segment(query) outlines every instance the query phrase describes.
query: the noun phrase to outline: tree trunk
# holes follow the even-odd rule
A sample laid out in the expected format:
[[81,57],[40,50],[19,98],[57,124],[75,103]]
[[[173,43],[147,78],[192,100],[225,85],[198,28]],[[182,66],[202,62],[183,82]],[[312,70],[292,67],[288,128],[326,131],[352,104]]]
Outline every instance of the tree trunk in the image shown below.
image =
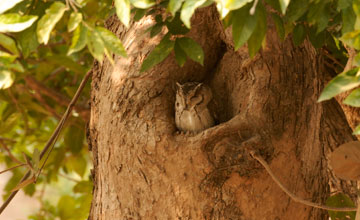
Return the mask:
[[[341,109],[335,101],[320,103],[315,102],[324,86],[326,75],[321,59],[308,42],[296,48],[290,39],[280,41],[270,20],[265,47],[253,59],[249,58],[246,46],[234,52],[230,30],[224,30],[213,6],[198,10],[192,21],[192,28],[189,36],[202,45],[205,53],[204,67],[189,60],[182,69],[177,65],[173,55],[149,71],[141,75],[138,71],[143,60],[159,41],[160,37],[150,38],[143,32],[155,22],[150,16],[125,29],[116,18],[111,18],[108,23],[109,28],[119,36],[127,50],[129,58],[115,57],[115,66],[106,61],[93,74],[90,132],[94,159],[94,198],[89,219],[247,219],[307,219],[325,219],[326,212],[293,202],[273,181],[260,164],[249,155],[249,150],[253,150],[266,159],[273,171],[288,189],[299,196],[323,204],[330,194],[330,189],[346,189],[346,183],[337,180],[329,170],[326,155],[339,145],[354,139]],[[188,135],[177,132],[174,118],[175,82],[185,83],[191,81],[203,82],[212,88],[215,104],[212,108],[218,119],[217,125],[195,135]]]

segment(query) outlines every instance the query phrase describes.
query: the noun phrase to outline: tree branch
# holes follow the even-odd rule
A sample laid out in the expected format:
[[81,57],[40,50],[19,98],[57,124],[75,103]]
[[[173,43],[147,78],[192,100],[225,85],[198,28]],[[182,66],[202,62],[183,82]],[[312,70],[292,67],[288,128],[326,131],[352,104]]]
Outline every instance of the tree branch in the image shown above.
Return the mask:
[[[92,73],[92,68],[91,70],[87,72],[79,86],[73,98],[69,104],[63,116],[59,122],[56,128],[43,149],[40,154],[40,160],[44,157],[48,150],[49,150],[49,152],[39,172],[40,173],[49,156],[58,137],[65,123],[77,101],[81,93]],[[0,214],[2,213],[11,201],[15,196],[19,190],[14,190],[2,205],[0,208]],[[32,174],[29,170],[23,177],[20,181],[18,185],[25,181]]]
[[335,211],[340,212],[338,211],[345,212],[351,211],[355,211],[358,209],[355,207],[333,207],[319,204],[308,201],[298,197],[287,189],[272,172],[269,166],[266,162],[261,156],[257,155],[256,155],[254,151],[250,151],[250,155],[260,163],[265,169],[274,181],[290,198],[296,202],[309,206],[313,207],[330,211]]
[[[31,89],[40,94],[46,95],[47,96],[51,98],[59,104],[63,106],[68,106],[69,102],[70,104],[70,99],[63,95],[47,87],[37,80],[31,76],[28,76],[24,77],[26,83]],[[90,112],[88,108],[79,105],[75,105],[77,106],[74,106],[75,110],[81,115],[84,120],[84,121],[88,121],[89,119]]]

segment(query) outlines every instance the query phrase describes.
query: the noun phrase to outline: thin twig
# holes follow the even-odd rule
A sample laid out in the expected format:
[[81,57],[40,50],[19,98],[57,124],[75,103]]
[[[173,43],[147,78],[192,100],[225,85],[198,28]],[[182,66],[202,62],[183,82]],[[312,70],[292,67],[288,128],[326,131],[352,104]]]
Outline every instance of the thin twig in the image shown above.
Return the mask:
[[[73,98],[69,104],[63,116],[59,122],[56,128],[43,149],[40,154],[40,160],[44,157],[48,150],[49,150],[49,154],[47,154],[47,157],[42,166],[39,172],[40,173],[49,156],[57,139],[59,134],[71,112],[81,93],[92,73],[92,69],[86,73],[86,74],[83,79]],[[19,190],[13,191],[10,195],[2,205],[0,208],[0,214],[2,213],[11,201],[15,196]],[[31,172],[29,170],[23,177],[20,181],[19,184],[23,182],[30,176]]]
[[81,180],[77,180],[77,179],[67,176],[63,174],[59,173],[58,175],[66,179],[77,183],[81,182]]
[[3,137],[0,137],[0,141],[6,141],[7,142],[16,143],[16,141],[12,139]]
[[[45,109],[53,115],[56,119],[60,119],[61,118],[59,114],[47,103],[39,92],[31,93],[33,92],[28,91],[31,96],[32,96],[41,103],[42,107],[43,105]],[[28,87],[28,85],[24,85],[27,87]],[[30,91],[30,88],[29,89]]]
[[308,201],[298,197],[287,189],[279,180],[273,173],[270,168],[266,162],[262,157],[255,154],[252,150],[249,154],[261,164],[276,183],[290,198],[296,202],[301,203],[305,205],[313,207],[330,211],[335,211],[340,212],[338,211],[344,212],[355,211],[358,209],[355,207],[333,207],[319,204]]
[[17,165],[13,167],[11,167],[2,171],[0,171],[0,175],[1,174],[14,169],[19,167],[27,165],[28,164],[21,164]]
[[18,100],[16,99],[11,90],[11,87],[8,91],[8,93],[12,101],[15,105],[16,109],[22,114],[24,121],[25,129],[25,133],[28,134],[29,132],[28,120],[27,116],[24,111],[19,104]]
[[22,164],[22,162],[17,159],[11,152],[10,150],[4,142],[4,141],[0,139],[0,143],[7,152],[9,156],[13,161],[14,162],[18,164]]

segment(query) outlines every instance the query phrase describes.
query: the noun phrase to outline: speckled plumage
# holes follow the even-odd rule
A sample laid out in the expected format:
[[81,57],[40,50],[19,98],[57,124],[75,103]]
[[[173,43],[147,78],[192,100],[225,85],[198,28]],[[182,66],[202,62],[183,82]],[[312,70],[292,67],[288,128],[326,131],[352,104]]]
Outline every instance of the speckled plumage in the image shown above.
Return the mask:
[[187,132],[194,132],[196,133],[204,130],[214,125],[214,120],[208,108],[208,105],[212,98],[212,93],[210,88],[202,83],[193,82],[189,82],[182,85],[177,82],[177,89],[175,107],[175,122],[177,127],[180,131]]

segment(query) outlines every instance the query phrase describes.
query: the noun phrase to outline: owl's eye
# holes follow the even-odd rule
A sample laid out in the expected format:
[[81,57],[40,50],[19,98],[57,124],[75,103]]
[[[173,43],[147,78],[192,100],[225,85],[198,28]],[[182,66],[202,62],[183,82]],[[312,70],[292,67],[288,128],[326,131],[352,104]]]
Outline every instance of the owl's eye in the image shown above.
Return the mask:
[[179,102],[176,102],[176,106],[179,107]]

